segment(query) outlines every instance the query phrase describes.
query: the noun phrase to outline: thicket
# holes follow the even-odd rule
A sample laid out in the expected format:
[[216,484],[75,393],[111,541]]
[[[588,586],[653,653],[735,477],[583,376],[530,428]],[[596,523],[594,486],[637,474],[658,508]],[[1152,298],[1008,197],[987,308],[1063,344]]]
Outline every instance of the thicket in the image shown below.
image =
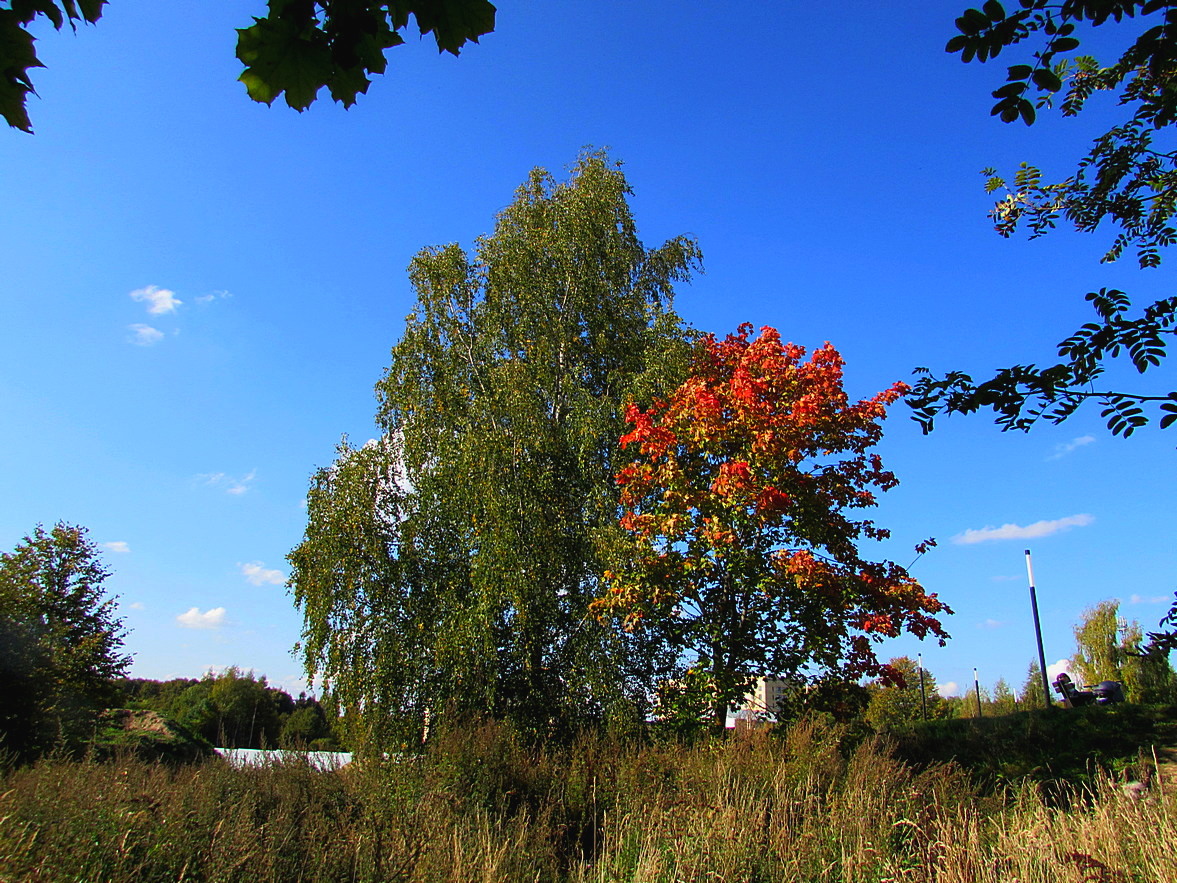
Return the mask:
[[335,731],[336,715],[328,700],[327,707],[314,697],[301,694],[295,699],[286,691],[269,685],[265,676],[233,666],[219,673],[209,672],[200,679],[179,678],[166,681],[124,678],[114,682],[115,702],[121,708],[154,711],[216,746],[231,748],[311,748],[319,750],[338,750],[343,747]]
[[154,880],[557,881],[971,881],[1177,880],[1177,822],[1165,795],[1153,790],[1137,801],[1106,780],[1066,792],[1066,802],[1030,783],[984,793],[959,764],[911,764],[877,736],[854,740],[838,725],[810,717],[774,734],[760,728],[690,745],[595,733],[566,748],[530,747],[508,726],[488,722],[437,735],[422,756],[361,761],[335,772],[320,772],[296,762],[238,771],[218,761],[171,768],[133,761],[106,763],[49,760],[7,773],[0,782],[0,879],[144,881]]

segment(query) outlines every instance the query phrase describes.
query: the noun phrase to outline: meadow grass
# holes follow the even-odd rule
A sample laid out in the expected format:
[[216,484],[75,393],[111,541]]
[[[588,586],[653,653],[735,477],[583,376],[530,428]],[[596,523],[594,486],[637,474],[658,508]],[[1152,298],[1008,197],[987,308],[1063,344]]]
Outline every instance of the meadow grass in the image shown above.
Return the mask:
[[852,741],[839,726],[811,718],[779,732],[752,731],[689,746],[669,742],[637,744],[594,733],[564,748],[529,748],[505,726],[485,722],[439,737],[425,754],[398,760],[358,762],[337,772],[319,772],[298,761],[239,771],[216,759],[197,765],[152,765],[129,757],[106,762],[53,759],[5,773],[0,783],[0,881],[506,881],[677,883],[681,881],[936,881],[940,883],[1118,883],[1177,880],[1177,824],[1170,798],[1155,789],[1132,797],[1111,779],[1069,790],[1065,800],[1030,781],[980,792],[967,771],[950,762],[917,767],[897,757],[894,745],[877,737]]

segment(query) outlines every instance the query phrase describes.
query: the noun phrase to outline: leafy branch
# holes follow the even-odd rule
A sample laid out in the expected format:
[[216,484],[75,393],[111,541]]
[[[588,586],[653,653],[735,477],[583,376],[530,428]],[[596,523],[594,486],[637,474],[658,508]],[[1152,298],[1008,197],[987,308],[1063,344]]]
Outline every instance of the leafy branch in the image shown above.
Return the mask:
[[1148,633],[1149,642],[1144,649],[1145,654],[1158,656],[1164,658],[1171,652],[1177,649],[1177,601],[1176,599],[1167,614],[1159,623],[1159,627],[1171,626],[1169,630]]
[[[1063,96],[1059,108],[1064,116],[1078,115],[1096,92],[1115,94],[1129,117],[1096,139],[1072,176],[1047,183],[1039,167],[1024,162],[1009,182],[993,169],[984,169],[987,193],[999,195],[990,214],[998,233],[1008,238],[1024,225],[1032,240],[1051,231],[1063,218],[1081,232],[1093,232],[1106,221],[1119,228],[1101,261],[1116,261],[1131,247],[1142,269],[1160,265],[1162,249],[1177,241],[1172,219],[1177,207],[1177,152],[1156,143],[1158,132],[1177,122],[1177,2],[1157,0],[1018,0],[1018,9],[1008,12],[999,0],[986,0],[980,9],[968,9],[956,21],[957,32],[945,47],[966,62],[991,60],[1008,48],[1038,37],[1040,46],[1026,62],[1007,67],[1007,82],[993,91],[992,114],[1007,122],[1034,123],[1037,111]],[[1177,394],[1157,395],[1096,388],[1106,360],[1125,354],[1139,373],[1160,364],[1174,324],[1174,298],[1160,300],[1145,308],[1135,320],[1125,317],[1132,305],[1124,292],[1104,290],[1086,295],[1101,317],[1057,345],[1062,362],[1051,366],[1016,365],[979,384],[959,370],[938,378],[925,368],[907,400],[925,433],[931,431],[936,415],[992,408],[1002,429],[1027,430],[1040,419],[1061,423],[1087,400],[1099,400],[1111,433],[1126,436],[1149,421],[1147,405],[1159,404],[1162,429],[1177,421]],[[1113,64],[1106,66],[1080,52],[1083,30],[1150,16],[1155,23],[1132,41]]]
[[333,99],[349,108],[370,84],[370,75],[385,73],[387,50],[406,42],[402,34],[412,14],[422,37],[432,32],[439,50],[457,56],[467,41],[474,42],[494,29],[496,9],[488,0],[390,0],[384,3],[367,0],[268,0],[268,15],[238,32],[237,56],[247,67],[240,77],[252,99],[269,104],[285,92],[286,104],[302,112],[316,99],[318,91],[326,85]]
[[[496,7],[486,0],[267,0],[267,14],[239,31],[236,55],[246,68],[239,77],[251,99],[268,104],[284,94],[287,105],[301,111],[313,104],[321,88],[327,87],[333,99],[349,107],[369,88],[371,75],[386,72],[386,50],[406,42],[403,34],[412,16],[421,36],[432,33],[439,51],[457,55],[465,44],[495,30]],[[58,31],[67,23],[76,29],[76,22],[97,23],[107,0],[0,0],[0,114],[13,127],[32,133],[26,106],[28,94],[36,94],[29,71],[43,65],[34,51],[35,39],[28,29],[39,16],[48,19]]]
[[1005,430],[1029,430],[1040,418],[1056,424],[1068,418],[1085,400],[1096,399],[1104,405],[1102,413],[1112,434],[1127,437],[1150,420],[1143,406],[1158,403],[1162,430],[1177,421],[1177,391],[1158,395],[1094,389],[1094,383],[1105,373],[1105,359],[1126,356],[1139,374],[1159,365],[1165,356],[1168,338],[1177,332],[1177,296],[1150,304],[1137,319],[1125,317],[1132,304],[1122,291],[1103,289],[1086,295],[1102,321],[1087,323],[1057,346],[1058,355],[1066,360],[1052,366],[1019,365],[999,370],[994,377],[977,385],[970,375],[955,370],[938,379],[926,368],[916,368],[919,378],[906,399],[925,435],[932,431],[937,415],[956,413],[968,414],[988,407],[997,414],[996,422]]
[[95,23],[101,16],[105,0],[7,0],[0,3],[0,113],[10,126],[31,133],[32,127],[25,106],[28,93],[36,94],[29,70],[44,66],[37,57],[34,46],[35,40],[27,28],[39,17],[47,18],[58,31],[67,23],[76,30],[76,22]]

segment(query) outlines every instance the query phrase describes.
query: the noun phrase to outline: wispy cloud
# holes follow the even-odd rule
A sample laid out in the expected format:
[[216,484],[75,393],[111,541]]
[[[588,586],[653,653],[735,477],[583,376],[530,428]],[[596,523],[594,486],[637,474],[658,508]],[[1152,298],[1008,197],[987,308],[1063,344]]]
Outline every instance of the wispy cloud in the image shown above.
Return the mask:
[[205,305],[219,299],[227,299],[232,297],[231,292],[224,290],[219,290],[196,296],[194,302],[200,305]]
[[176,297],[173,291],[153,285],[149,285],[143,288],[132,291],[129,296],[135,301],[145,303],[147,307],[147,312],[152,315],[161,315],[173,313],[183,302]]
[[184,613],[176,617],[177,623],[183,627],[194,629],[217,629],[225,624],[226,609],[222,607],[212,608],[202,613],[199,608],[194,606]]
[[1043,520],[1024,526],[1011,523],[998,527],[987,526],[980,529],[969,529],[954,537],[952,541],[957,544],[972,544],[1000,540],[1024,540],[1044,537],[1074,527],[1088,526],[1094,522],[1094,517],[1089,514],[1079,514],[1054,520]]
[[242,477],[234,477],[222,472],[201,474],[194,477],[196,481],[206,486],[223,489],[225,493],[237,496],[244,494],[249,490],[250,484],[256,479],[256,468]]
[[1001,621],[989,618],[977,624],[977,627],[988,630],[1003,627],[1007,623]]
[[131,603],[128,605],[130,609],[138,610],[142,610],[146,609],[144,604],[136,601]]
[[122,554],[130,553],[130,549],[129,544],[125,541],[113,541],[101,543],[101,547],[113,553]]
[[1138,594],[1132,594],[1129,599],[1129,603],[1134,604],[1156,604],[1166,602],[1170,600],[1169,596],[1142,596]]
[[256,478],[256,469],[251,471],[240,479],[235,480],[231,480],[226,492],[232,495],[240,495],[245,493],[248,489],[249,484]]
[[266,584],[281,585],[286,582],[286,575],[275,569],[266,569],[261,561],[238,564],[239,570],[252,585],[261,586]]
[[151,346],[159,342],[164,336],[163,332],[149,325],[138,323],[128,325],[128,329],[131,331],[130,342],[139,346]]
[[1010,582],[1024,578],[1019,576],[1003,575],[997,575],[990,578],[992,582]]
[[1045,459],[1050,460],[1054,460],[1065,456],[1071,453],[1078,448],[1092,443],[1096,440],[1094,436],[1089,435],[1085,435],[1076,438],[1069,442],[1056,445],[1052,454]]

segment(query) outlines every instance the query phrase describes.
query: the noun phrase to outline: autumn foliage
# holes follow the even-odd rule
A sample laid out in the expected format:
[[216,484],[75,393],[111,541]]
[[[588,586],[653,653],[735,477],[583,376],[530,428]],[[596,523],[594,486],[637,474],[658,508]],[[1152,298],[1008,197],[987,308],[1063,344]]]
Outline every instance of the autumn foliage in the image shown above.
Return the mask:
[[885,540],[888,531],[854,515],[898,483],[871,448],[880,440],[886,408],[907,391],[902,382],[855,404],[843,392],[843,359],[828,342],[806,359],[803,347],[782,343],[777,331],[767,326],[751,341],[751,324],[721,340],[709,335],[701,340],[690,377],[667,398],[644,410],[631,404],[625,415],[632,428],[619,442],[635,458],[618,472],[625,539],[620,565],[606,574],[606,590],[592,608],[600,618],[620,618],[629,629],[656,628],[709,675],[714,687],[714,712],[718,723],[726,704],[740,696],[753,673],[768,673],[804,679],[834,673],[849,677],[893,675],[875,656],[874,643],[906,631],[920,637],[948,637],[935,615],[951,611],[894,562],[865,560],[857,551],[860,539]]

